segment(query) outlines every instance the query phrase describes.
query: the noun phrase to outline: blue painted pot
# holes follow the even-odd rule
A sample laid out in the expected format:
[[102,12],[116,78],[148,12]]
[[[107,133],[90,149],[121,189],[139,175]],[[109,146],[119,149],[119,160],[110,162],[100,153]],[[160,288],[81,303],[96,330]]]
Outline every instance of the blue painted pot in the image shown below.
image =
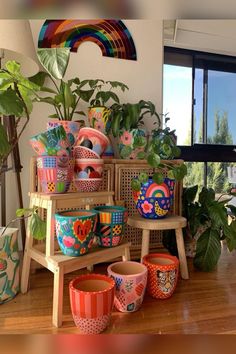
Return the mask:
[[150,178],[147,182],[142,184],[141,189],[139,192],[133,191],[133,195],[137,210],[142,217],[150,219],[160,219],[164,218],[170,209],[172,205],[173,201],[174,189],[175,181],[169,178],[165,178],[163,184],[157,184]]
[[97,214],[95,211],[75,210],[70,210],[55,214],[56,228],[56,233],[58,242],[61,250],[65,255],[72,256],[79,256],[83,255],[87,253],[93,244],[94,232],[97,220]]
[[127,223],[127,216],[128,216],[126,208],[119,206],[99,206],[94,208],[94,211],[98,213],[98,220],[95,232],[99,246],[104,247],[113,247],[119,245],[122,241],[126,223]]

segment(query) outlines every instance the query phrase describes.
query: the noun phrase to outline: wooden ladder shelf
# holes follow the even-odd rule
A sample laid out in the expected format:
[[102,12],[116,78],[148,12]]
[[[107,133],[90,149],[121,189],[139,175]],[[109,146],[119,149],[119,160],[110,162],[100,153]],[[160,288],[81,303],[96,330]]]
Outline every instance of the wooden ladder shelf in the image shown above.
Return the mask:
[[87,267],[91,267],[95,264],[112,260],[120,256],[125,261],[130,259],[130,243],[124,242],[118,246],[110,248],[101,248],[95,247],[90,250],[88,254],[78,257],[70,257],[62,254],[62,252],[55,249],[55,228],[54,215],[58,209],[68,209],[84,207],[88,210],[95,204],[113,205],[113,200],[114,192],[104,192],[82,193],[46,194],[35,192],[29,193],[30,197],[30,208],[35,206],[47,210],[46,220],[47,224],[45,244],[33,244],[33,237],[30,232],[30,219],[28,222],[22,272],[21,285],[21,289],[22,293],[27,293],[30,273],[31,258],[49,270],[54,273],[53,306],[53,324],[57,327],[62,326],[63,308],[64,273],[65,274]]

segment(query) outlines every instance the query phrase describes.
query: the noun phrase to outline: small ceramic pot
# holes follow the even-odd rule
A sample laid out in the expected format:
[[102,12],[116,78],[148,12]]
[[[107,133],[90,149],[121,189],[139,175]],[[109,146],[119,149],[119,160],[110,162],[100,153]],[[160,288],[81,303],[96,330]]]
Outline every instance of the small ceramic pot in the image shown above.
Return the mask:
[[63,126],[60,125],[58,126],[48,130],[47,131],[31,137],[29,141],[32,147],[37,154],[41,156],[70,156],[71,154],[70,144]]
[[56,233],[58,242],[61,250],[65,255],[72,256],[81,256],[87,253],[91,247],[93,243],[94,233],[95,225],[96,227],[97,216],[96,212],[91,211],[79,210],[70,210],[55,214],[56,226]]
[[78,192],[94,192],[98,191],[100,187],[102,184],[102,178],[91,178],[89,179],[74,179],[74,184]]
[[17,294],[20,288],[20,256],[18,250],[18,229],[11,228],[7,228],[7,229],[2,235],[2,228],[0,228],[0,304],[1,304],[13,299]]
[[92,209],[98,213],[98,220],[95,232],[98,242],[99,246],[104,247],[111,247],[119,245],[122,241],[126,223],[127,223],[128,214],[126,208],[119,206],[99,206]]
[[81,128],[78,137],[78,141],[77,139],[76,145],[84,146],[92,150],[98,154],[100,156],[103,154],[107,147],[109,143],[109,139],[101,132],[98,130],[92,128],[84,127],[85,128]]
[[73,179],[74,171],[74,158],[66,156],[42,156],[37,158],[37,170],[43,193],[64,193],[68,191],[71,183]]
[[174,189],[175,181],[169,178],[165,178],[163,183],[159,184],[155,183],[152,179],[149,179],[148,182],[142,184],[141,189],[139,192],[133,191],[133,197],[138,211],[141,216],[145,218],[154,219],[160,219],[164,218],[170,209],[172,205],[173,201]]
[[107,270],[109,275],[115,280],[116,286],[115,299],[114,304],[117,310],[124,312],[132,312],[137,311],[141,307],[143,300],[146,288],[147,280],[147,268],[142,264],[137,262],[129,261],[124,262],[120,262],[114,263],[109,266]]
[[[145,130],[139,129],[133,129],[129,131],[123,129],[120,133],[119,140],[118,144],[120,157],[126,159],[144,159],[144,155],[143,155],[148,139],[147,133]],[[144,142],[143,146],[138,146],[138,143],[140,139],[141,136]]]
[[100,156],[96,153],[90,149],[83,146],[75,146],[73,150],[73,154],[76,160],[77,159],[100,159]]
[[149,254],[143,257],[143,264],[147,267],[148,271],[148,277],[147,290],[150,295],[155,298],[160,299],[165,299],[171,297],[176,287],[178,279],[179,271],[179,261],[177,257],[166,254],[160,253],[153,254]]
[[103,159],[76,159],[75,162],[75,175],[76,179],[83,179],[98,178],[102,178],[102,174],[104,165],[104,163]]
[[107,276],[96,274],[86,274],[78,277],[70,282],[69,286],[71,310],[75,324],[83,334],[98,334],[104,331],[110,323],[111,315],[114,302],[115,284],[114,280]]
[[75,143],[78,137],[79,132],[81,125],[80,123],[75,121],[71,121],[54,119],[52,120],[50,120],[47,124],[47,129],[53,128],[58,126],[62,125],[65,130],[71,147],[74,146]]

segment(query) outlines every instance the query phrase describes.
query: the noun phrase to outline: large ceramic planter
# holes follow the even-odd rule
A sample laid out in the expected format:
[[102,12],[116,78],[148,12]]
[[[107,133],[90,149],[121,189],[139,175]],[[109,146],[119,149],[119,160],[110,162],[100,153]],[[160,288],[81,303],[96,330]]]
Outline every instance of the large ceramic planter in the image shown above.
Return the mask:
[[155,298],[160,299],[165,299],[171,297],[176,287],[178,279],[179,271],[179,261],[177,257],[166,254],[157,253],[155,254],[149,254],[143,257],[143,264],[147,267],[148,271],[148,275],[147,290],[150,295]]
[[76,143],[77,146],[84,146],[90,149],[100,156],[102,156],[107,147],[109,143],[109,139],[103,133],[98,130],[92,128],[84,127],[85,128],[81,128],[79,133],[77,142]]
[[31,137],[29,141],[32,147],[36,153],[40,156],[69,156],[71,155],[71,151],[70,144],[63,126],[59,125],[44,132]]
[[69,285],[71,309],[74,321],[77,327],[79,327],[80,331],[85,334],[98,334],[105,330],[109,324],[111,316],[114,300],[115,284],[114,280],[105,275],[93,274],[88,274],[86,275],[82,275],[71,281]]
[[42,156],[37,158],[37,170],[40,182],[42,187],[42,191],[45,193],[64,193],[68,191],[71,183],[73,179],[74,171],[74,158],[66,156]]
[[[90,107],[88,110],[88,118],[90,127],[94,128],[94,129],[98,130],[104,134],[107,134],[110,128],[111,124],[110,115],[111,117],[111,111],[109,108],[102,106],[104,107]],[[112,145],[110,139],[108,138],[109,139],[109,143],[102,156],[104,158],[112,158],[114,155],[114,153]]]
[[72,256],[81,256],[87,253],[91,247],[93,242],[95,225],[97,220],[97,216],[96,212],[91,211],[79,210],[71,210],[55,214],[56,226],[56,233],[58,242],[61,250],[65,255]]
[[[145,130],[139,129],[133,129],[129,131],[123,129],[120,134],[118,144],[120,157],[123,159],[144,159],[144,150],[148,140],[148,138]],[[144,144],[140,147],[140,138],[143,140]]]
[[20,260],[18,250],[18,238],[17,240],[18,233],[18,229],[9,228],[2,234],[2,228],[0,228],[0,304],[8,301],[12,299],[16,296],[19,291],[20,286],[19,281],[20,281],[19,270]]
[[80,123],[75,121],[71,121],[54,119],[52,120],[50,120],[47,124],[47,129],[48,129],[62,125],[65,130],[68,139],[71,147],[74,145],[78,137],[79,132],[81,125]]
[[136,311],[141,307],[143,300],[146,288],[147,280],[147,268],[143,264],[136,262],[130,261],[125,262],[120,262],[114,263],[109,266],[107,270],[109,275],[115,280],[116,286],[115,299],[114,304],[117,310],[124,312],[132,312]]
[[175,181],[169,178],[165,178],[163,183],[159,184],[155,183],[152,179],[149,179],[148,182],[142,184],[141,189],[139,192],[133,191],[133,195],[137,210],[142,217],[152,219],[160,219],[164,218],[172,206],[174,193],[174,189]]
[[128,216],[126,208],[119,206],[98,206],[93,209],[98,213],[98,220],[97,225],[95,231],[97,238],[99,246],[104,247],[111,247],[119,245],[121,243],[125,229],[125,224],[126,226]]

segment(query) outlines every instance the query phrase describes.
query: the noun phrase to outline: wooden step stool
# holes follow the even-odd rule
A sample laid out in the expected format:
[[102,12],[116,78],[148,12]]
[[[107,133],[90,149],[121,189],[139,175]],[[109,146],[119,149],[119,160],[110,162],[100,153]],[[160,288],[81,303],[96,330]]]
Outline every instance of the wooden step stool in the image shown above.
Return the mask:
[[54,215],[57,210],[84,207],[89,210],[91,206],[98,204],[109,205],[113,205],[113,198],[114,192],[73,193],[57,194],[46,194],[35,192],[30,194],[30,208],[36,206],[40,208],[46,209],[47,213],[46,219],[47,227],[45,244],[33,245],[33,237],[30,232],[30,220],[28,221],[21,282],[21,292],[26,293],[28,288],[31,258],[49,270],[54,273],[53,308],[53,317],[52,322],[56,327],[60,327],[62,323],[63,309],[63,298],[64,274],[87,267],[91,267],[95,264],[112,260],[121,256],[124,262],[130,259],[130,243],[125,242],[118,246],[110,248],[101,248],[95,247],[90,250],[88,254],[78,257],[72,257],[64,255],[59,251],[55,251],[55,230]]

